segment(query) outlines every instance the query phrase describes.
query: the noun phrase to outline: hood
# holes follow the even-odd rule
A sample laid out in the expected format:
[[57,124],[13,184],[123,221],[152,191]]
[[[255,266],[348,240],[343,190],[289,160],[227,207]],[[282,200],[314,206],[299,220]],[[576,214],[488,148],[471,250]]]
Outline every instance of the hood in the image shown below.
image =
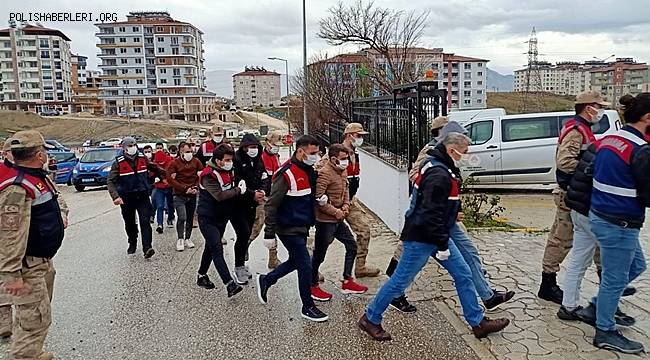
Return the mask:
[[257,145],[260,149],[260,153],[262,149],[262,147],[260,142],[254,134],[245,134],[242,139],[240,145],[240,149],[242,150],[247,147],[251,145]]
[[85,163],[79,162],[77,166],[78,166],[79,173],[80,172],[95,172],[100,171],[107,167],[109,167],[113,164],[114,160],[111,160],[106,162],[100,163]]
[[440,131],[440,132],[439,136],[435,139],[439,142],[440,142],[450,133],[455,132],[463,134],[467,135],[466,134],[468,133],[467,129],[466,129],[457,122],[455,121],[451,121],[445,125]]
[[163,165],[169,161],[170,160],[170,156],[168,155],[163,151],[159,151],[155,153],[153,157],[153,162],[157,164],[158,165]]

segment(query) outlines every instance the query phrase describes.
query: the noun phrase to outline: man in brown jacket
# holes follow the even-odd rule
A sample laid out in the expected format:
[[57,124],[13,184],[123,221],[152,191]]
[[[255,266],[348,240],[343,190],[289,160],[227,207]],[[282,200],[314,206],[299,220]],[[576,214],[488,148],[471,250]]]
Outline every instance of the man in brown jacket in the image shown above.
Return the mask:
[[327,301],[331,299],[332,295],[319,288],[319,267],[324,260],[328,247],[335,238],[342,242],[346,248],[342,286],[342,292],[347,293],[365,293],[368,288],[355,282],[352,276],[352,271],[357,252],[357,244],[348,226],[344,221],[349,214],[350,208],[349,188],[346,170],[349,164],[349,154],[346,148],[340,144],[334,144],[329,148],[328,159],[319,171],[315,195],[317,200],[316,211],[316,223],[315,246],[312,259],[312,280],[311,295],[314,300]]
[[190,248],[196,247],[190,239],[193,226],[193,220],[197,203],[197,196],[199,192],[199,173],[203,170],[203,165],[193,154],[191,146],[187,143],[181,143],[179,146],[179,157],[175,159],[169,166],[167,170],[167,181],[173,187],[174,201],[174,205],[177,216],[176,228],[178,237],[176,248],[177,251],[183,251],[185,247]]

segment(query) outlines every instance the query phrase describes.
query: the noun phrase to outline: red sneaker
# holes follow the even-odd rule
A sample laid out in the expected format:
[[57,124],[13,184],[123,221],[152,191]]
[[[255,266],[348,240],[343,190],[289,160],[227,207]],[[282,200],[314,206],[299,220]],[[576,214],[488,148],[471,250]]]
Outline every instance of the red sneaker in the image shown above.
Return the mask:
[[361,294],[365,293],[368,289],[368,287],[357,283],[354,280],[354,278],[349,278],[347,279],[342,281],[342,291],[343,293],[352,294]]
[[315,285],[311,287],[311,295],[312,299],[319,301],[325,302],[331,300],[332,296],[333,295],[323,290],[318,286],[320,285]]

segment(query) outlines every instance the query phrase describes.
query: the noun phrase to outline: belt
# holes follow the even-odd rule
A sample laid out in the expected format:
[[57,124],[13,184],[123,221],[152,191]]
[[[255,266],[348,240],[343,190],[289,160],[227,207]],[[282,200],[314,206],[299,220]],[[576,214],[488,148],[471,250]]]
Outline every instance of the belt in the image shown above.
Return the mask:
[[643,221],[635,220],[628,220],[622,219],[609,215],[603,213],[592,209],[591,211],[596,215],[601,218],[613,224],[617,225],[621,227],[626,228],[640,229],[643,225]]

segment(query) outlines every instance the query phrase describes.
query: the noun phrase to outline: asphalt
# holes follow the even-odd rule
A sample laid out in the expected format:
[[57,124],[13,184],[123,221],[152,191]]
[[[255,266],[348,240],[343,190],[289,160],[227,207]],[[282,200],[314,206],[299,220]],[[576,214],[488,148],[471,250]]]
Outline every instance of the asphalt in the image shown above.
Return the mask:
[[[209,274],[217,286],[213,291],[196,287],[196,272],[204,242],[197,228],[192,237],[198,247],[182,252],[175,252],[175,229],[166,228],[163,235],[154,234],[155,256],[149,260],[143,259],[140,247],[135,255],[126,255],[127,245],[119,208],[113,206],[105,189],[78,193],[66,188],[64,195],[71,208],[71,223],[62,247],[54,260],[57,271],[53,304],[53,321],[46,344],[47,349],[55,353],[57,359],[320,359],[478,359],[460,336],[469,334],[468,329],[455,329],[430,301],[418,302],[419,312],[407,315],[392,310],[387,313],[384,326],[393,336],[394,340],[387,343],[375,342],[358,330],[356,323],[369,299],[339,293],[331,282],[325,284],[325,289],[334,292],[334,300],[319,307],[330,316],[329,322],[317,324],[301,319],[295,274],[288,275],[269,291],[269,305],[260,305],[252,283],[236,298],[229,300],[212,267]],[[252,244],[250,268],[254,272],[266,272],[266,251],[259,241]],[[227,263],[232,267],[232,240],[227,246]],[[9,344],[0,342],[0,354],[5,355]],[[227,238],[234,237],[230,228]],[[287,258],[282,248],[281,258]]]

